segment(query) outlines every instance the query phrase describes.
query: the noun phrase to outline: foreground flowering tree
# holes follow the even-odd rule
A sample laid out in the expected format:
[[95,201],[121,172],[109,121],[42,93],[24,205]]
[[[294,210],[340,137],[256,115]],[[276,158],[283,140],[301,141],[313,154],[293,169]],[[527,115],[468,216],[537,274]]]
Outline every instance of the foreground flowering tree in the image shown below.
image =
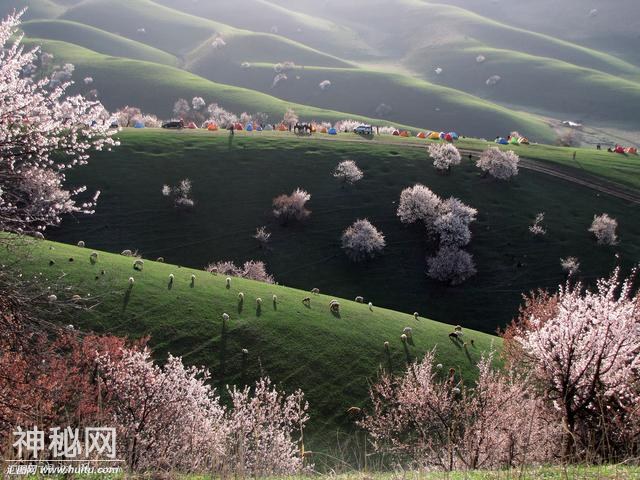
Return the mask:
[[621,281],[617,270],[610,278],[598,281],[596,291],[585,291],[581,284],[563,286],[554,297],[540,294],[530,298],[520,317],[506,332],[506,336],[510,361],[530,371],[538,386],[558,417],[563,430],[562,452],[565,458],[593,459],[595,455],[608,459],[616,459],[638,451],[640,433],[640,296],[633,288],[631,279]]
[[88,161],[90,150],[101,150],[117,144],[109,135],[110,117],[100,102],[87,100],[81,96],[67,96],[66,91],[71,84],[66,78],[62,81],[39,77],[36,66],[39,50],[24,51],[20,36],[12,43],[12,38],[19,24],[20,14],[12,14],[0,23],[0,230],[19,232],[43,231],[47,226],[59,224],[62,215],[69,213],[92,213],[93,201],[77,202],[77,197],[85,188],[68,189],[65,185],[65,172]]
[[491,147],[483,152],[477,162],[477,167],[487,174],[497,179],[503,180],[507,180],[518,174],[519,155],[512,151],[503,151],[496,147]]
[[529,462],[543,461],[550,458],[556,431],[537,415],[543,407],[525,378],[512,372],[503,373],[492,369],[492,357],[483,358],[479,364],[479,376],[475,385],[468,385],[446,377],[435,367],[434,352],[428,352],[420,362],[410,365],[399,379],[385,373],[371,389],[372,410],[360,424],[371,434],[376,450],[396,454],[408,461],[410,467],[446,470],[489,469],[510,467]]
[[360,219],[356,221],[343,232],[341,239],[343,249],[351,261],[358,262],[372,258],[379,254],[383,250],[386,245],[385,237],[377,228],[366,219]]

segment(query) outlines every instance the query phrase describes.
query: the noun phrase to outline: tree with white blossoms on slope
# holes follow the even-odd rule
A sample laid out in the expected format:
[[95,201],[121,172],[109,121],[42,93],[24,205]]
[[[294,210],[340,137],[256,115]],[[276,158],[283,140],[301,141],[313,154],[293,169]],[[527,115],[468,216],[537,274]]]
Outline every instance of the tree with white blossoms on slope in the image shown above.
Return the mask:
[[60,224],[62,215],[69,213],[93,213],[94,202],[90,200],[79,202],[76,196],[85,191],[85,187],[69,189],[65,186],[65,172],[75,167],[86,164],[91,150],[109,149],[118,143],[109,136],[110,116],[100,102],[87,100],[80,95],[69,96],[66,91],[72,85],[68,79],[53,84],[49,78],[39,78],[36,66],[40,52],[38,48],[26,51],[21,44],[22,36],[18,35],[12,41],[20,22],[20,14],[11,14],[0,23],[0,231],[31,232],[43,230],[48,226]]
[[441,201],[440,197],[424,185],[417,184],[412,187],[408,187],[401,192],[400,200],[397,215],[404,224],[411,224],[420,221],[424,222],[428,229],[431,226],[437,217]]
[[363,178],[363,173],[357,165],[355,161],[351,160],[346,160],[339,163],[333,173],[333,177],[340,179],[344,183],[351,185],[357,182]]
[[458,149],[453,145],[449,143],[433,143],[428,146],[428,151],[430,156],[433,160],[433,164],[435,168],[441,171],[449,171],[451,167],[459,165],[461,162],[461,155]]
[[506,180],[518,174],[519,155],[512,151],[503,151],[496,147],[491,147],[483,152],[478,160],[476,165],[484,172],[495,178],[502,180]]
[[607,213],[602,213],[604,214],[595,216],[589,230],[596,237],[598,244],[605,245],[616,245],[618,242],[616,231],[618,224],[617,220],[611,217]]
[[352,261],[357,262],[372,258],[379,254],[383,250],[386,245],[385,237],[379,230],[366,219],[358,219],[342,233],[342,247],[346,254]]

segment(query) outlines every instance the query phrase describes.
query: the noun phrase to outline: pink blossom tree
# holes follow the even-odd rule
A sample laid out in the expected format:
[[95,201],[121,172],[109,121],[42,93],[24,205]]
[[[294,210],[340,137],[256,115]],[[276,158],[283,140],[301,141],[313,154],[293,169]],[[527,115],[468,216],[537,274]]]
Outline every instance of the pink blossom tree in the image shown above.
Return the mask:
[[341,239],[342,247],[346,254],[352,261],[357,262],[372,258],[379,254],[383,250],[386,245],[385,237],[379,230],[366,219],[357,220],[343,232]]
[[90,151],[108,149],[117,144],[109,135],[110,117],[99,102],[87,100],[81,96],[68,96],[66,92],[72,83],[66,78],[59,78],[54,82],[46,77],[38,79],[35,65],[39,49],[25,51],[21,44],[21,35],[12,42],[20,20],[20,14],[12,14],[0,23],[0,83],[2,87],[0,98],[0,230],[18,232],[31,232],[43,230],[48,226],[59,224],[63,215],[69,213],[92,213],[94,204],[90,199],[77,204],[78,195],[85,191],[84,187],[68,189],[64,172],[87,162]]
[[518,169],[519,157],[514,151],[503,151],[496,147],[491,147],[482,153],[476,164],[481,170],[495,178],[502,180],[506,180],[518,174]]
[[226,110],[222,107],[216,103],[208,105],[207,110],[209,117],[208,122],[216,124],[220,127],[225,128],[237,122],[238,118],[235,114]]
[[529,369],[545,397],[556,413],[564,433],[562,451],[565,459],[582,458],[595,454],[607,458],[614,458],[636,448],[640,431],[639,413],[640,393],[640,295],[634,291],[631,279],[620,281],[620,273],[617,269],[610,278],[598,280],[595,291],[585,290],[582,285],[560,287],[555,296],[539,295],[530,298],[519,319],[508,329],[507,336],[511,356],[518,363]]
[[285,113],[283,117],[283,123],[286,125],[290,126],[295,124],[299,122],[299,118],[295,111],[291,108],[288,108]]
[[604,213],[605,214],[595,216],[589,230],[596,238],[599,245],[616,245],[618,242],[616,231],[618,224],[617,220]]
[[301,221],[307,218],[312,212],[306,208],[306,203],[311,199],[311,195],[303,189],[298,188],[291,193],[291,195],[284,194],[277,197],[273,200],[273,213],[275,217],[279,219],[285,224],[291,221]]
[[441,171],[449,171],[451,167],[459,165],[461,162],[461,156],[459,151],[455,146],[450,143],[433,143],[428,146],[428,151],[430,156],[433,160],[433,164],[435,168]]
[[401,193],[397,215],[404,224],[411,224],[420,221],[424,222],[428,227],[433,224],[438,215],[438,211],[441,203],[441,199],[427,187],[421,184],[417,184],[412,187],[404,189]]
[[212,262],[204,269],[211,273],[220,273],[218,274],[234,277],[239,277],[271,284],[275,283],[274,277],[268,273],[265,263],[261,261],[250,260],[246,262],[241,266],[236,265],[233,261],[225,261]]
[[141,119],[143,115],[141,109],[136,107],[128,106],[128,105],[117,110],[114,115],[119,126],[125,128],[134,126],[136,122]]
[[364,174],[357,165],[355,161],[351,160],[346,160],[339,163],[333,172],[333,176],[337,178],[343,182],[343,183],[351,185],[359,181],[363,178]]

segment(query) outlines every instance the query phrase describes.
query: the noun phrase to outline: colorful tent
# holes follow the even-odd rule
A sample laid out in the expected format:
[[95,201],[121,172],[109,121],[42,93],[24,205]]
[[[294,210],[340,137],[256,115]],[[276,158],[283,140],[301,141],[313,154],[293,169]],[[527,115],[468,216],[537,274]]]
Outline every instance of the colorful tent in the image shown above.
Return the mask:
[[329,129],[328,132],[329,135],[337,135],[337,130],[333,127]]
[[429,139],[436,140],[440,139],[440,134],[437,132],[431,132],[428,136]]
[[250,122],[246,127],[246,131],[253,131],[253,126]]
[[615,154],[616,153],[624,154],[625,153],[625,149],[621,146],[616,146],[614,150]]
[[326,134],[327,133],[327,129],[326,127],[322,127],[320,130],[320,133]]
[[626,153],[631,154],[637,155],[638,151],[637,148],[633,147],[629,147],[626,149]]
[[214,123],[210,123],[207,127],[207,130],[210,131],[216,131],[218,130],[218,126]]
[[239,131],[243,130],[243,125],[239,122],[235,124],[234,127],[235,130],[239,130]]
[[496,138],[495,143],[497,143],[503,145],[507,145],[510,143],[504,138],[501,137],[497,139]]
[[397,130],[394,130],[392,134],[394,136],[399,136],[400,134],[401,133]]
[[514,137],[511,137],[511,139],[509,141],[510,144],[514,145],[518,145],[519,143],[518,138]]
[[399,136],[404,137],[405,137],[405,138],[410,136],[408,131],[404,131],[400,132]]
[[448,142],[453,142],[454,138],[453,137],[450,133],[448,133],[446,134],[444,139]]
[[449,134],[449,136],[450,134],[453,139],[453,140],[457,140],[459,139],[459,135],[455,132],[450,132]]
[[522,137],[518,139],[519,144],[525,145],[529,145],[530,144],[529,140],[525,137]]
[[284,124],[280,124],[277,128],[278,131],[286,131],[288,130],[286,126]]
[[197,125],[193,122],[190,122],[187,127],[189,129],[198,129]]
[[145,124],[139,121],[135,123],[134,128],[139,129],[145,128]]
[[271,124],[267,124],[264,128],[264,130],[269,131],[270,131],[274,130],[273,126]]
[[439,135],[439,139],[440,139],[444,140],[446,135],[444,132],[440,132]]
[[422,139],[426,139],[427,137],[426,133],[424,132],[420,132],[415,136],[418,138]]
[[257,126],[256,131],[260,132],[264,130],[263,129],[262,126],[258,125],[260,126]]

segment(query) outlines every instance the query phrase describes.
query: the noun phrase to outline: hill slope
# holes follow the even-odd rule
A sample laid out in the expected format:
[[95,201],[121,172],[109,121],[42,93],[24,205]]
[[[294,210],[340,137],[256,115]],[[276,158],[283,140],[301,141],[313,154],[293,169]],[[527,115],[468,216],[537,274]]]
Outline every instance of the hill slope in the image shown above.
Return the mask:
[[[554,288],[565,280],[559,258],[580,257],[582,278],[589,282],[609,273],[617,262],[628,268],[640,259],[640,223],[636,206],[554,177],[526,170],[509,183],[483,178],[468,158],[448,176],[437,173],[423,148],[386,143],[384,138],[354,143],[352,135],[303,137],[286,134],[239,133],[231,141],[226,133],[195,132],[125,131],[117,154],[99,153],[89,166],[73,172],[71,182],[103,191],[96,214],[79,222],[68,218],[59,231],[50,231],[51,238],[72,243],[82,239],[97,248],[115,252],[134,247],[150,257],[162,256],[175,263],[201,268],[211,261],[231,259],[241,262],[251,259],[263,259],[279,282],[305,290],[316,287],[350,299],[363,294],[377,305],[409,312],[417,311],[437,320],[490,332],[509,321],[517,311],[523,293],[539,287]],[[427,239],[423,226],[404,227],[395,215],[401,189],[421,182],[443,198],[454,196],[479,210],[469,250],[477,263],[478,275],[459,287],[448,287],[425,277],[426,257],[434,255],[436,246]],[[358,266],[349,262],[339,246],[342,231],[358,218],[367,218],[387,236],[384,256]],[[301,186],[311,194],[311,218],[302,225],[281,226],[270,211],[273,197]],[[619,220],[620,245],[614,247],[599,247],[588,230],[594,215],[606,212]],[[183,178],[191,178],[196,206],[190,211],[177,211],[161,193],[162,184],[174,185]],[[351,188],[344,188],[330,175],[339,161],[353,158],[364,172],[364,179]],[[618,155],[603,153],[588,160],[589,151],[579,151],[576,163],[607,172],[602,162],[618,160]],[[538,212],[546,212],[547,236],[535,237],[527,230]],[[261,249],[252,235],[264,224],[272,234],[270,249]],[[624,163],[607,165],[637,179],[638,163],[626,158]],[[571,169],[572,150],[547,151],[540,146],[543,155],[556,156]]]
[[[300,388],[304,391],[311,407],[310,435],[307,439],[307,449],[335,441],[336,429],[353,430],[353,422],[345,412],[349,407],[363,405],[367,398],[368,381],[374,378],[379,368],[388,365],[382,343],[390,341],[394,370],[400,371],[407,360],[399,337],[407,325],[413,329],[413,345],[408,346],[410,358],[417,358],[437,346],[437,358],[444,366],[442,375],[452,368],[470,382],[475,376],[475,364],[483,352],[501,346],[500,338],[467,330],[464,338],[475,342],[467,350],[447,339],[451,326],[376,307],[371,312],[368,307],[348,300],[340,300],[340,317],[333,316],[327,307],[332,296],[314,295],[309,309],[300,302],[310,293],[284,287],[233,278],[229,289],[225,288],[225,278],[168,264],[146,261],[142,272],[133,271],[133,258],[99,252],[96,265],[89,262],[90,249],[37,240],[9,253],[4,248],[0,255],[4,268],[15,268],[27,277],[41,273],[52,284],[60,303],[70,303],[72,295],[80,295],[86,305],[95,305],[90,310],[55,319],[88,330],[140,337],[150,335],[155,357],[163,361],[168,352],[182,356],[187,364],[206,365],[212,370],[214,385],[241,384],[265,374],[289,391]],[[225,311],[231,316],[227,327],[223,330],[222,315]],[[246,367],[242,367],[242,348],[249,350]],[[244,292],[245,300],[242,310],[238,304],[238,292]],[[264,300],[260,313],[256,309],[256,297]],[[169,274],[175,274],[174,284],[168,288]],[[129,276],[135,279],[134,288],[128,289]],[[192,273],[196,275],[195,286],[190,286]],[[272,302],[272,295],[278,295],[276,308]]]

